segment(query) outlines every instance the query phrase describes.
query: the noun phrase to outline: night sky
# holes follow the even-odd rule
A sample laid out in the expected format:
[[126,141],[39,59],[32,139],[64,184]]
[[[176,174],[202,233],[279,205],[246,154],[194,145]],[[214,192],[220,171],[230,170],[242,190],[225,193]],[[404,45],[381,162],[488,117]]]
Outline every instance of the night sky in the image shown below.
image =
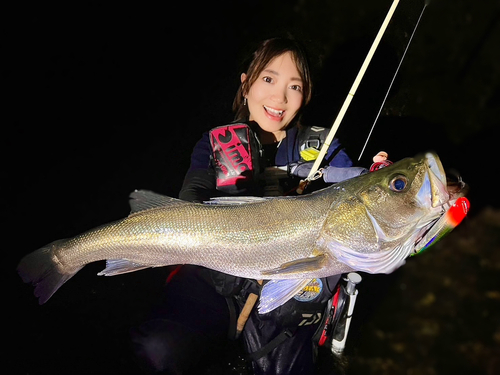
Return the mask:
[[[10,317],[6,322],[10,351],[6,362],[21,374],[70,373],[134,373],[129,361],[118,355],[126,335],[125,328],[145,313],[161,288],[165,270],[155,270],[107,279],[95,277],[102,264],[88,266],[57,293],[46,305],[39,308],[30,288],[22,284],[14,270],[20,257],[54,240],[68,237],[129,214],[128,194],[135,189],[147,189],[176,197],[189,164],[190,151],[205,130],[232,121],[231,104],[237,89],[243,61],[261,40],[289,32],[306,43],[316,68],[314,99],[303,115],[305,124],[330,127],[392,2],[385,0],[335,1],[282,1],[224,1],[161,6],[96,2],[50,5],[37,3],[9,7],[3,13],[3,68],[4,114],[2,144],[4,167],[2,186],[4,200],[8,262],[4,262],[10,299],[3,305]],[[500,10],[498,1],[435,0],[427,7],[361,162],[357,159],[425,2],[402,0],[337,134],[357,165],[368,167],[374,154],[385,149],[393,161],[431,149],[437,152],[446,168],[455,168],[470,186],[471,217],[488,206],[500,208],[495,192],[497,137],[500,114]]]

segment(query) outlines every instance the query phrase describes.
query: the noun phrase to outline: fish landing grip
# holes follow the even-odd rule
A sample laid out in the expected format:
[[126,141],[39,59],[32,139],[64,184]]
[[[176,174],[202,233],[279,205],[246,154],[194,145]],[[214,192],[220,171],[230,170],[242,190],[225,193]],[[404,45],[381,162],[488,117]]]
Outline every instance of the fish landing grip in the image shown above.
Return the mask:
[[331,337],[335,325],[338,321],[340,315],[339,311],[343,311],[342,310],[345,304],[346,294],[344,288],[339,284],[335,293],[333,297],[328,302],[327,309],[325,313],[326,317],[326,321],[322,328],[321,334],[318,340],[318,346],[324,346],[327,342],[328,338]]
[[338,322],[334,328],[331,344],[331,349],[332,353],[339,355],[343,352],[347,338],[358,292],[355,286],[362,281],[362,277],[358,273],[352,272],[347,275],[347,283],[345,287],[345,291],[347,296],[346,304]]
[[358,292],[355,286],[360,283],[362,279],[359,274],[353,272],[348,274],[346,279],[347,285],[339,285],[335,294],[329,302],[325,321],[320,335],[318,341],[319,346],[329,345],[332,352],[337,355],[341,354],[344,350],[351,319],[356,299]]

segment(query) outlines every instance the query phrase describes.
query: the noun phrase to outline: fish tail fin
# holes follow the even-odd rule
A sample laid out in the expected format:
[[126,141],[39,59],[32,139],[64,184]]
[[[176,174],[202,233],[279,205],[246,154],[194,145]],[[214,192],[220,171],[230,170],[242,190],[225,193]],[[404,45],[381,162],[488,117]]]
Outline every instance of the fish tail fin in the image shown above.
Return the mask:
[[39,300],[40,305],[44,303],[68,280],[82,268],[73,269],[71,273],[63,273],[58,266],[57,259],[54,254],[55,249],[59,248],[66,240],[58,240],[47,245],[25,256],[18,265],[17,270],[20,276],[25,283],[30,283],[35,286],[34,294]]

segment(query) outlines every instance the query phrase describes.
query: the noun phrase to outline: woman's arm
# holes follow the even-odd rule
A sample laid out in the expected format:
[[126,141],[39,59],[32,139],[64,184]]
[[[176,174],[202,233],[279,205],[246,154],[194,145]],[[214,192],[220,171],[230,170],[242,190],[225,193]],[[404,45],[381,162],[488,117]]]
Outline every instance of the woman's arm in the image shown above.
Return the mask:
[[183,184],[178,197],[183,200],[200,203],[207,200],[217,195],[215,172],[211,164],[212,152],[208,133],[204,133],[202,137],[194,147],[191,157],[191,164],[185,176]]
[[[325,160],[328,160],[328,165],[321,169],[323,180],[328,183],[335,183],[358,176],[367,172],[367,169],[360,167],[353,167],[353,163],[341,145],[338,139],[333,139],[325,156]],[[312,168],[314,161],[306,162],[302,162],[288,164],[290,173],[303,179],[307,177]]]

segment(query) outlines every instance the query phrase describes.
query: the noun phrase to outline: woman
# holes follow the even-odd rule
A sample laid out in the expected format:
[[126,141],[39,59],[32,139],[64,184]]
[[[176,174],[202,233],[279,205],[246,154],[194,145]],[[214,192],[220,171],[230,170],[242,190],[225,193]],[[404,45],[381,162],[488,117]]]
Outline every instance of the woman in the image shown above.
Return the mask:
[[[215,128],[204,134],[193,150],[191,164],[179,195],[181,199],[196,202],[206,201],[213,197],[229,195],[275,195],[293,191],[299,180],[308,174],[312,161],[306,162],[303,157],[320,148],[326,136],[326,128],[305,128],[299,124],[300,112],[311,99],[311,77],[306,56],[300,45],[292,39],[275,38],[263,42],[254,54],[247,71],[241,75],[241,84],[235,98],[233,107],[237,122]],[[201,361],[213,355],[213,350],[228,339],[236,336],[236,318],[250,293],[259,294],[259,284],[254,280],[247,280],[195,266],[181,266],[169,279],[165,294],[165,302],[159,306],[149,321],[141,325],[132,335],[138,357],[151,369],[171,373],[189,373]],[[254,308],[241,334],[255,374],[313,374],[315,346],[313,336],[320,326],[319,317],[323,315],[327,302],[331,298],[340,276],[315,280],[314,284],[277,309],[261,316]],[[364,173],[364,168],[352,168],[352,162],[341,148],[338,140],[333,140],[325,158],[328,165],[324,170],[325,182],[335,182]]]

